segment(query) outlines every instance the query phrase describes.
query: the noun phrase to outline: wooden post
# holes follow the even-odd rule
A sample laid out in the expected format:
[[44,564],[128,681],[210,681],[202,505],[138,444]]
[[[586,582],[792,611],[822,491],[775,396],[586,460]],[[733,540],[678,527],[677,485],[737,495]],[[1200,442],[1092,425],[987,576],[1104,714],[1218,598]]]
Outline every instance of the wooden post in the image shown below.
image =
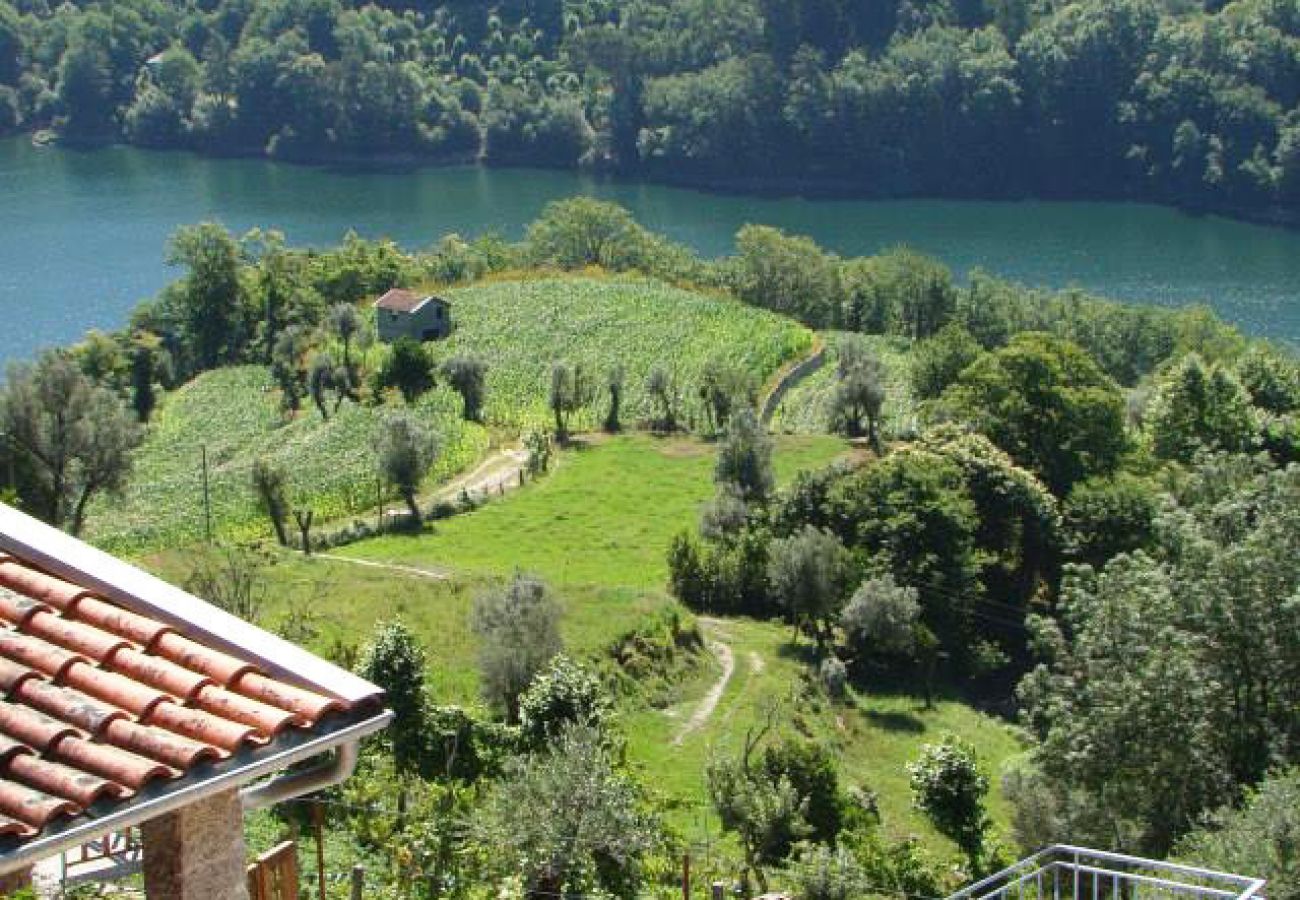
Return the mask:
[[317,865],[319,900],[326,900],[326,891],[325,870],[323,852],[323,825],[324,813],[323,804],[318,800],[311,805],[311,817],[316,845]]
[[683,900],[690,900],[690,868],[691,858],[688,850],[683,856],[682,887],[682,892]]
[[355,864],[352,870],[351,877],[351,900],[363,900],[363,892],[365,877],[365,867],[360,864]]
[[203,499],[205,514],[205,529],[206,539],[208,543],[212,543],[212,535],[209,480],[208,467],[206,449],[206,443],[201,448],[202,472]]

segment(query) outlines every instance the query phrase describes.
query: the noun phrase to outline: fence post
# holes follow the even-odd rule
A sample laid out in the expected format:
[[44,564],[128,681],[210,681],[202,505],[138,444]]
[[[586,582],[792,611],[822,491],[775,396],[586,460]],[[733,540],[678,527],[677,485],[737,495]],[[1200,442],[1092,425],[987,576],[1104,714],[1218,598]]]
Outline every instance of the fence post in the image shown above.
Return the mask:
[[365,867],[360,864],[355,864],[351,873],[351,900],[362,900],[365,876]]

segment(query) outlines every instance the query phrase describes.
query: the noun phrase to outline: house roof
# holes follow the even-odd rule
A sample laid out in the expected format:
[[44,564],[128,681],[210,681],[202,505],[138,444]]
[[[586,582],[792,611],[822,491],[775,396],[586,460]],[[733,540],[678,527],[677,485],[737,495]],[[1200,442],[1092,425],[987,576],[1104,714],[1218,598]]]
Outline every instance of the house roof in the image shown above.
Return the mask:
[[267,770],[266,760],[288,749],[384,716],[381,691],[375,686],[0,503],[0,855],[48,833],[90,825],[132,804],[191,787],[206,778],[219,776],[224,783],[250,781]]
[[388,291],[377,299],[374,305],[378,308],[396,312],[414,313],[431,301],[447,302],[441,298],[428,294],[422,294],[405,289],[393,288]]

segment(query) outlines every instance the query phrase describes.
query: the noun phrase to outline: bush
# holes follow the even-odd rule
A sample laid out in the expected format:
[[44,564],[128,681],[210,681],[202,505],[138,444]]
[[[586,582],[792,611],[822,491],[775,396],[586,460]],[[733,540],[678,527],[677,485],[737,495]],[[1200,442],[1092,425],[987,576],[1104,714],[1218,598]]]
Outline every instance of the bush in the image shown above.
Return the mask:
[[979,772],[973,748],[954,734],[946,734],[940,743],[924,745],[920,759],[907,766],[915,806],[929,818],[937,830],[954,841],[966,854],[974,870],[979,871],[985,835],[990,825],[984,810],[984,801],[989,789],[988,778]]
[[548,667],[537,675],[519,700],[520,729],[525,741],[538,748],[559,734],[561,730],[571,724],[589,725],[602,730],[611,711],[609,698],[596,672],[561,654],[552,659]]

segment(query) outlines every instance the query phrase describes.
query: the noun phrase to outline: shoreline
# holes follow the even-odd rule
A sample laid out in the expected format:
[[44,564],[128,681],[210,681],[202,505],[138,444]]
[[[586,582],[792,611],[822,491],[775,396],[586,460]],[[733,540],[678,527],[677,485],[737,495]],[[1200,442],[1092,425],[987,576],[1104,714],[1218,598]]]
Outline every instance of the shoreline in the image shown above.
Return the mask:
[[251,147],[204,151],[188,147],[154,147],[117,140],[69,140],[44,131],[21,131],[8,136],[29,139],[37,149],[55,148],[84,152],[120,147],[147,152],[181,153],[203,158],[248,160],[338,172],[342,174],[384,171],[407,172],[463,166],[493,170],[529,170],[563,172],[619,183],[657,185],[715,195],[764,199],[796,199],[820,202],[846,201],[875,202],[910,201],[1018,203],[1122,203],[1162,207],[1190,217],[1212,217],[1290,231],[1300,231],[1300,209],[1189,204],[1168,198],[1149,197],[1121,191],[1110,193],[1013,193],[1009,194],[894,192],[872,191],[868,185],[838,177],[785,175],[729,177],[668,170],[654,166],[631,171],[575,166],[556,166],[525,160],[490,161],[470,152],[427,157],[409,153],[377,155],[326,153],[300,157],[274,157]]

